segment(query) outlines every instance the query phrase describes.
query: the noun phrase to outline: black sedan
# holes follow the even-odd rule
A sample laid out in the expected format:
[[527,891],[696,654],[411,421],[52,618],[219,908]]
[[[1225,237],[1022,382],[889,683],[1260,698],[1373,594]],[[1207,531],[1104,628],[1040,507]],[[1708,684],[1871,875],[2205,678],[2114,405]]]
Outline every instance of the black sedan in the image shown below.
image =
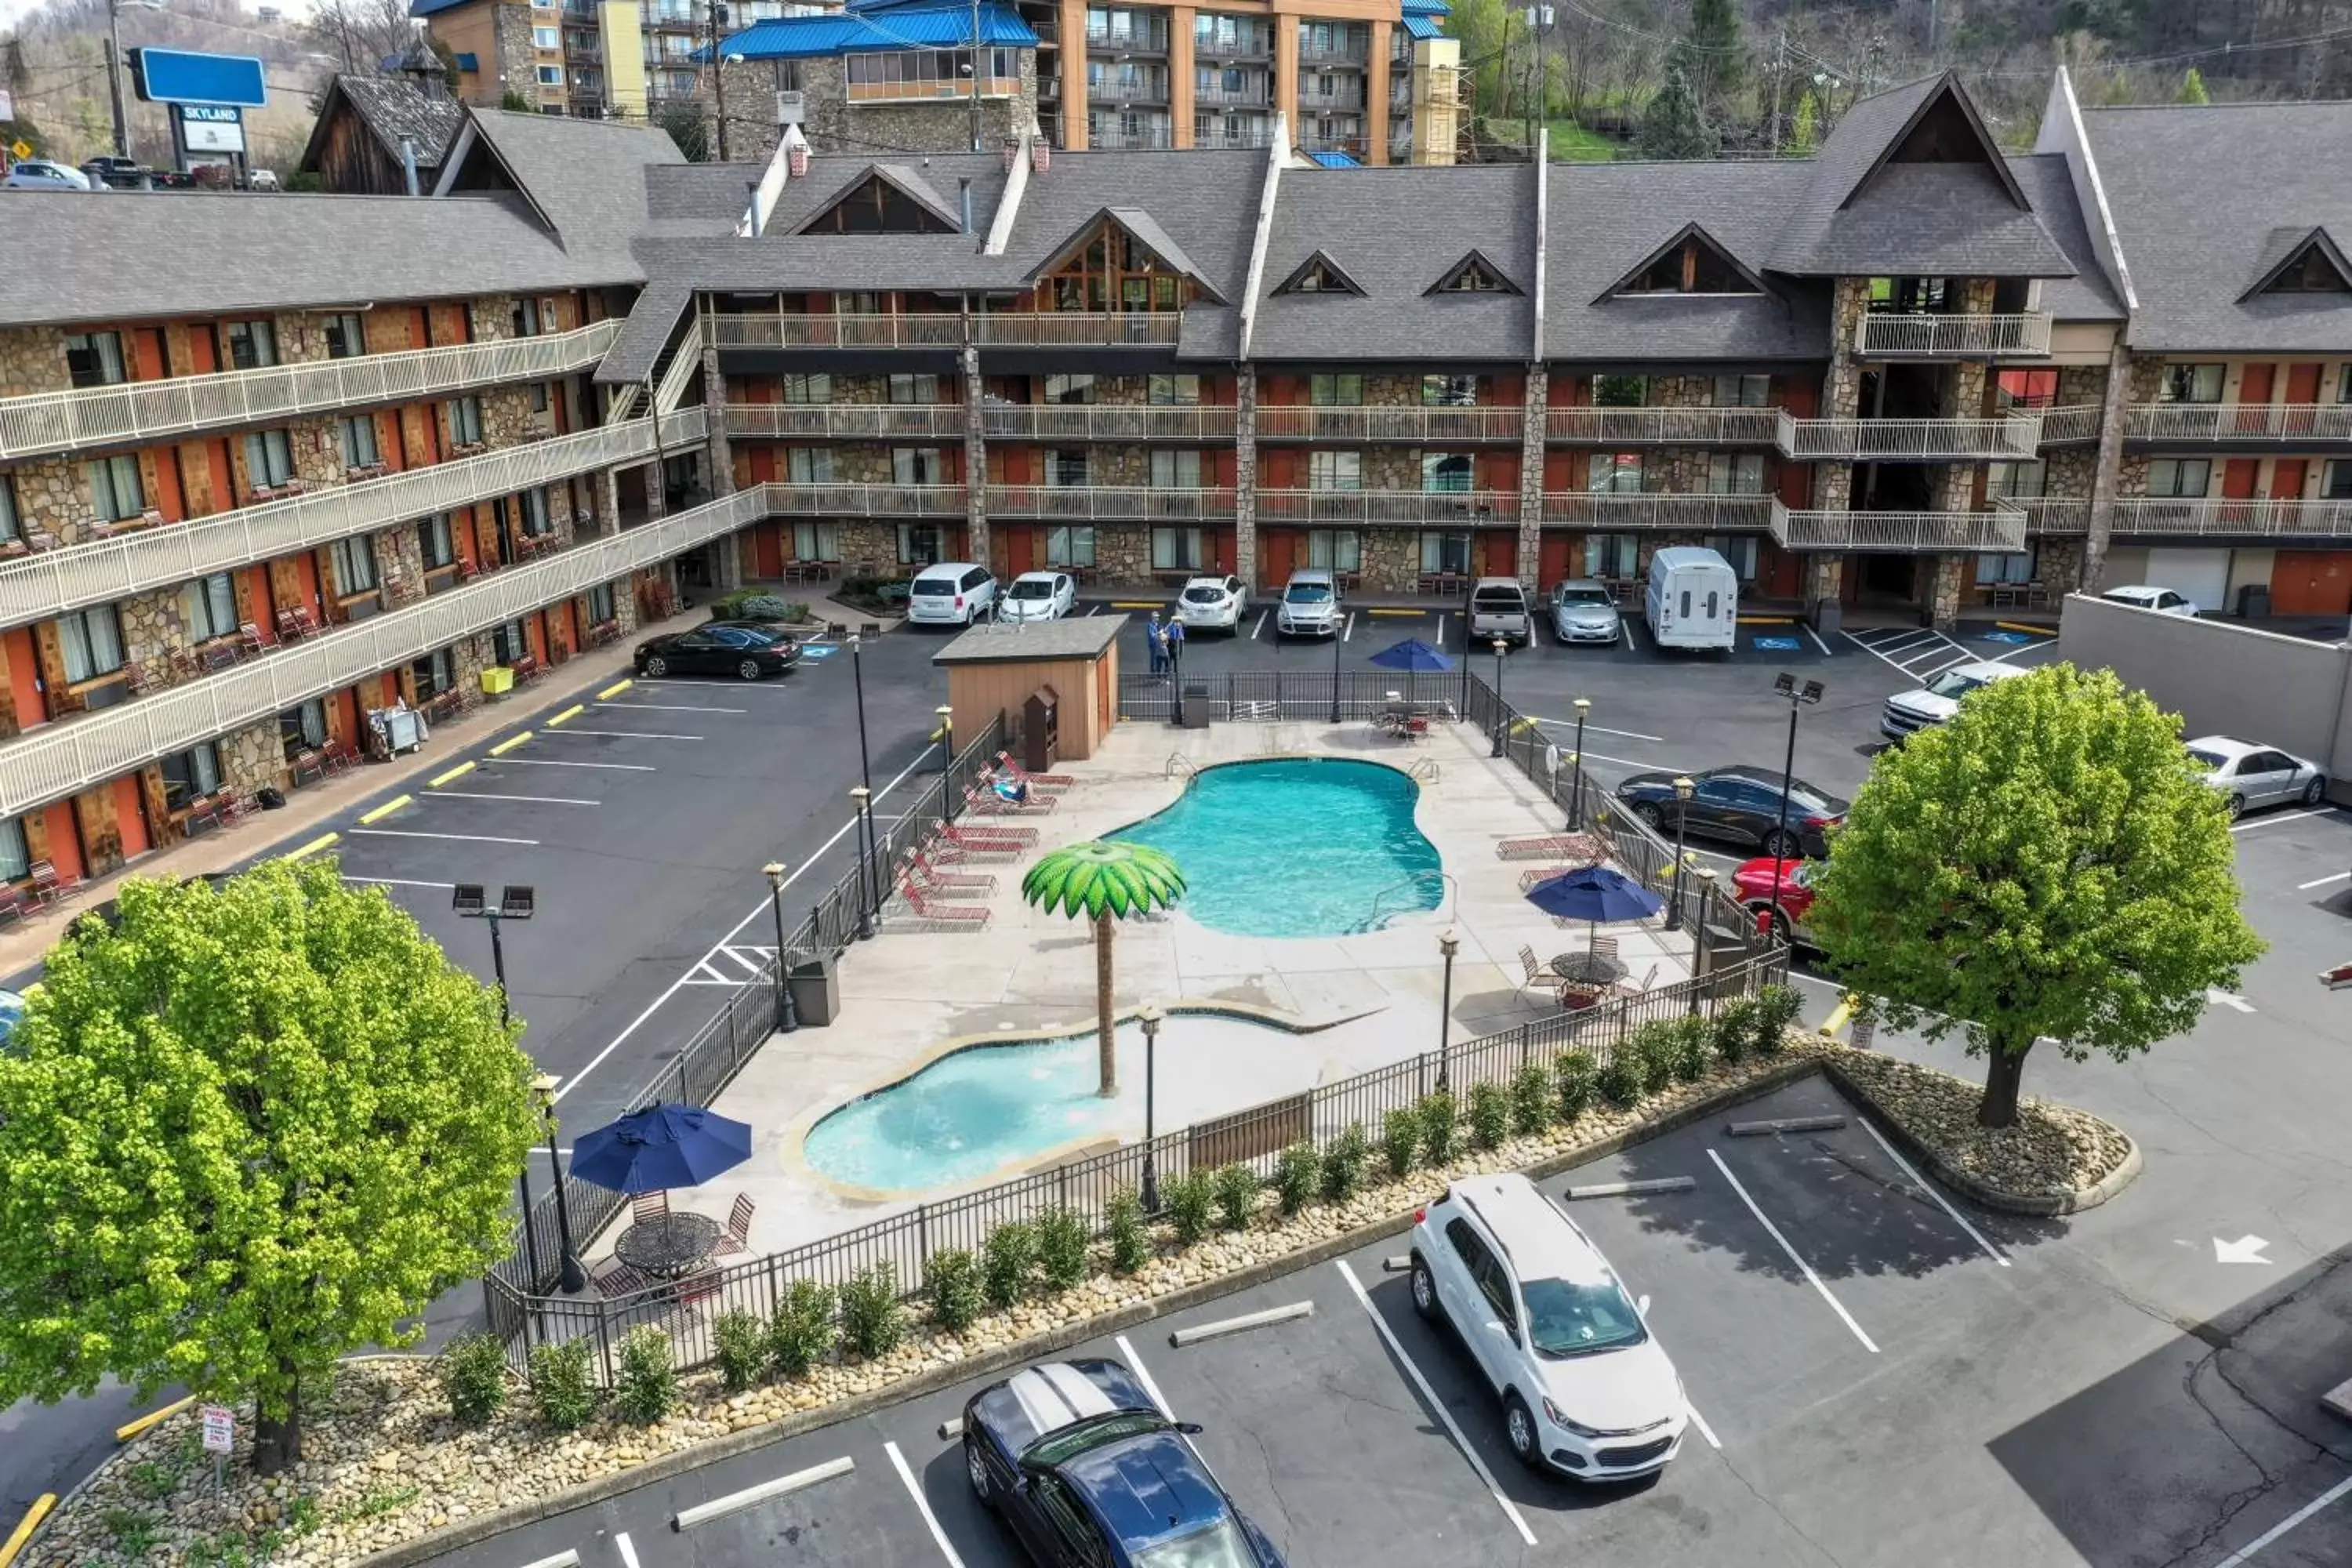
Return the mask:
[[1633,775],[1618,785],[1617,797],[1643,823],[1671,835],[1679,809],[1685,834],[1758,847],[1769,857],[1826,858],[1828,833],[1842,822],[1850,804],[1797,779],[1791,783],[1783,816],[1782,775],[1772,769],[1730,765],[1689,775],[1695,786],[1686,807],[1678,800],[1673,773],[1653,773]]
[[793,669],[801,658],[801,646],[793,637],[755,623],[715,621],[689,631],[654,638],[635,647],[634,658],[636,674],[656,679],[672,674],[716,674],[754,680]]

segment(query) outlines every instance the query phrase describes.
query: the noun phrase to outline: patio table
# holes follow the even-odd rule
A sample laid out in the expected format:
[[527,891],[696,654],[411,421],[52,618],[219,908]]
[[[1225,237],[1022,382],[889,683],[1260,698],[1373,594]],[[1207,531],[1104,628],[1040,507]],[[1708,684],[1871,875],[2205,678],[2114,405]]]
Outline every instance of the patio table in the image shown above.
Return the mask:
[[1580,985],[1605,987],[1624,977],[1629,971],[1621,960],[1584,951],[1559,954],[1550,960],[1549,966],[1553,973],[1562,979]]
[[622,1262],[647,1275],[674,1279],[693,1272],[713,1254],[723,1230],[718,1220],[700,1214],[679,1211],[634,1224],[616,1239],[613,1252]]

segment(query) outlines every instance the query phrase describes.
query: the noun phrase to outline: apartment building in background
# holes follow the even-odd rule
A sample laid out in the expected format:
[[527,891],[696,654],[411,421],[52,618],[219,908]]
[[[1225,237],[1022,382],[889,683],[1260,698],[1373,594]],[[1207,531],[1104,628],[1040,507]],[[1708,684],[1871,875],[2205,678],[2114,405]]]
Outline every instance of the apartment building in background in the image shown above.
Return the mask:
[[[710,41],[714,8],[705,0],[411,0],[408,15],[423,22],[429,37],[448,47],[457,65],[459,100],[482,107],[500,107],[511,93],[541,112],[587,118],[640,119],[667,102],[694,100],[708,75],[693,57]],[[828,7],[811,0],[721,0],[716,14],[722,32],[789,15],[814,15]]]

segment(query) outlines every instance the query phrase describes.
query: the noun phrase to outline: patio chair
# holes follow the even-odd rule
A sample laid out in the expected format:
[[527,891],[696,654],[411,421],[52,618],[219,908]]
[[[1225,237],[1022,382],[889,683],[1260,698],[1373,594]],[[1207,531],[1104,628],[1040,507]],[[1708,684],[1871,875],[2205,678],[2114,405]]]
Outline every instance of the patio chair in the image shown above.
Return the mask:
[[1518,879],[1518,890],[1524,895],[1540,883],[1579,868],[1573,866],[1556,865],[1527,869],[1521,872]]
[[297,788],[307,783],[323,781],[328,771],[326,758],[322,752],[313,749],[299,752],[291,762],[293,781]]
[[1073,786],[1078,782],[1076,776],[1063,773],[1041,773],[1030,772],[1013,760],[1009,751],[1001,750],[994,759],[993,769],[1028,784],[1034,789],[1060,790]]
[[1570,833],[1564,834],[1502,840],[1496,844],[1497,858],[1503,860],[1592,857],[1598,847],[1591,835]]
[[1590,939],[1589,949],[1595,956],[1613,961],[1619,959],[1619,941],[1616,937],[1595,935]]
[[1627,996],[1638,998],[1653,987],[1660,972],[1660,964],[1654,963],[1638,983],[1627,980],[1618,982],[1615,990]]
[[610,1299],[635,1294],[649,1288],[653,1281],[642,1273],[616,1258],[608,1259],[607,1266],[591,1275],[591,1280],[601,1296]]
[[928,889],[944,891],[966,891],[984,894],[994,890],[996,879],[992,874],[945,871],[935,868],[925,851],[919,848],[909,852],[907,864]]
[[671,1211],[667,1189],[635,1194],[631,1198],[631,1215],[633,1224],[645,1223],[658,1219],[666,1219]]
[[1039,836],[1039,829],[1008,825],[967,822],[943,824],[940,829],[941,839],[966,851],[1001,852],[1006,845],[1024,849],[1035,846]]
[[32,907],[26,896],[14,889],[0,892],[0,927],[12,922],[21,924],[31,911]]
[[723,1231],[716,1246],[716,1251],[720,1255],[744,1254],[751,1251],[747,1236],[755,1212],[755,1204],[748,1194],[738,1194],[734,1199]]
[[79,898],[85,889],[81,879],[62,877],[50,860],[32,862],[28,869],[31,893],[44,905],[53,905]]
[[958,836],[950,826],[941,824],[923,844],[923,853],[942,864],[958,864],[976,860],[1017,858],[1027,847],[1024,841],[1011,837]]
[[1520,989],[1524,992],[1536,992],[1549,997],[1556,997],[1561,982],[1549,973],[1531,946],[1523,945],[1518,952],[1525,977]]
[[901,877],[900,889],[909,907],[919,919],[928,922],[976,929],[986,924],[992,912],[984,907],[932,903],[910,879]]

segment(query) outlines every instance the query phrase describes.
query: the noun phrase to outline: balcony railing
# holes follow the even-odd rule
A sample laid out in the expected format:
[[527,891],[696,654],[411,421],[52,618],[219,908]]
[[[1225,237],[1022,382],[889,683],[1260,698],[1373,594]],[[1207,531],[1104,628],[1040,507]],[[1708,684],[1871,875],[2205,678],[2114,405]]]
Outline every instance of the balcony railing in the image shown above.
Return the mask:
[[1754,494],[1696,493],[1628,494],[1571,491],[1545,493],[1544,521],[1613,531],[1659,530],[1722,531],[1769,529],[1782,506],[1773,496]]
[[[1093,150],[1108,151],[1133,150],[1170,150],[1172,146],[1172,132],[1169,127],[1162,125],[1130,132],[1107,127],[1089,132],[1089,145]],[[1146,99],[1133,94],[1118,101],[1165,102],[1164,97]]]
[[[59,549],[0,563],[0,625],[18,625],[258,562],[294,551],[548,483],[598,468],[653,457],[656,444],[651,420],[636,420],[432,466],[371,481],[320,489],[302,496],[156,528],[130,536]],[[663,417],[661,447],[674,450],[702,439],[705,410],[695,406]]]
[[2260,537],[2286,540],[2352,538],[2352,500],[2262,500],[2135,498],[2116,500],[2109,529],[2116,536],[2168,535],[2172,536]]
[[593,366],[610,348],[620,324],[609,320],[568,332],[450,347],[401,352],[0,398],[0,459],[176,436],[213,426],[273,421],[327,410],[394,402],[501,383],[559,376]]
[[1871,312],[1863,317],[1856,353],[1863,358],[1964,358],[2007,355],[2037,356],[2050,353],[2052,317],[2046,310],[1989,315],[1891,312]]
[[2045,536],[2080,535],[2088,532],[2090,504],[2087,500],[2052,498],[2018,499],[2010,503],[2025,512],[2029,532]]
[[2035,455],[2039,439],[2040,417],[2030,414],[2014,414],[2005,417],[1987,419],[1787,419],[1782,427],[1781,448],[1793,458],[1811,459],[1891,458],[1927,461],[1986,459],[2031,460]]
[[1222,83],[1195,84],[1193,100],[1196,107],[1234,107],[1264,109],[1269,106],[1271,100],[1269,84],[1261,76],[1230,89]]
[[2040,440],[2042,447],[2095,442],[2098,438],[2102,407],[2095,404],[2066,405],[2038,410],[2041,421]]
[[1058,312],[979,314],[971,317],[975,342],[983,346],[1164,346],[1177,343],[1181,322],[1177,312]]
[[773,482],[760,487],[767,510],[771,515],[802,517],[964,517],[968,511],[968,494],[963,485],[917,485]]
[[1235,515],[1235,494],[1231,489],[1192,489],[1131,487],[1087,487],[989,486],[985,495],[990,517],[1114,521],[1231,521]]
[[1311,440],[1354,441],[1520,442],[1525,427],[1525,409],[1519,405],[1462,406],[1396,405],[1326,406],[1260,405],[1255,426],[1259,441]]
[[1477,490],[1465,491],[1261,489],[1257,494],[1257,518],[1261,522],[1391,523],[1432,527],[1457,527],[1517,521],[1519,512],[1518,491]]
[[982,409],[982,431],[990,439],[1229,441],[1235,436],[1236,410],[1233,405],[1078,405],[987,404]]
[[0,812],[11,816],[95,785],[149,762],[274,715],[528,613],[734,531],[762,516],[763,497],[746,491],[608,537],[586,541],[541,561],[516,566],[336,632],[283,647],[189,684],[132,700],[89,717],[36,729],[0,745]]
[[[856,82],[847,83],[845,97],[851,102],[926,102],[940,100],[968,100],[971,91],[968,78],[950,80],[931,80]],[[983,98],[1011,97],[1018,94],[1020,85],[1017,78],[991,77],[982,79],[981,91]]]
[[1272,60],[1276,46],[1270,35],[1240,37],[1229,40],[1212,37],[1203,37],[1196,34],[1193,46],[1194,58],[1201,60]]
[[1271,122],[1262,115],[1244,118],[1238,114],[1228,114],[1207,121],[1206,127],[1196,134],[1195,146],[1199,148],[1258,149],[1266,147],[1271,142]]
[[1772,536],[1783,548],[1848,551],[2018,552],[2025,548],[2026,513],[2013,507],[1978,512],[1832,510],[1781,511],[1773,519]]
[[965,410],[961,405],[732,404],[723,412],[723,428],[731,438],[908,438],[962,440],[965,433]]
[[2125,438],[2143,442],[2225,445],[2246,443],[2286,446],[2352,443],[2352,404],[2270,404],[2257,405],[2158,403],[2134,405],[2126,411]]
[[1360,111],[1365,107],[1367,95],[1362,83],[1350,80],[1345,84],[1336,83],[1328,89],[1301,85],[1297,94],[1299,104],[1304,108],[1345,111]]
[[1702,445],[1778,444],[1785,411],[1775,407],[1632,407],[1587,405],[1549,408],[1546,418],[1547,439],[1555,442],[1590,442],[1606,445],[1664,443]]
[[[720,349],[835,348],[961,348],[967,317],[949,313],[897,313],[889,314],[722,315],[712,318],[713,342]],[[1177,312],[1061,312],[979,314],[969,318],[975,342],[984,346],[1163,346],[1176,343],[1181,324]]]
[[1370,54],[1369,41],[1352,38],[1328,46],[1315,46],[1302,40],[1298,52],[1298,58],[1301,63],[1361,67],[1368,62]]

